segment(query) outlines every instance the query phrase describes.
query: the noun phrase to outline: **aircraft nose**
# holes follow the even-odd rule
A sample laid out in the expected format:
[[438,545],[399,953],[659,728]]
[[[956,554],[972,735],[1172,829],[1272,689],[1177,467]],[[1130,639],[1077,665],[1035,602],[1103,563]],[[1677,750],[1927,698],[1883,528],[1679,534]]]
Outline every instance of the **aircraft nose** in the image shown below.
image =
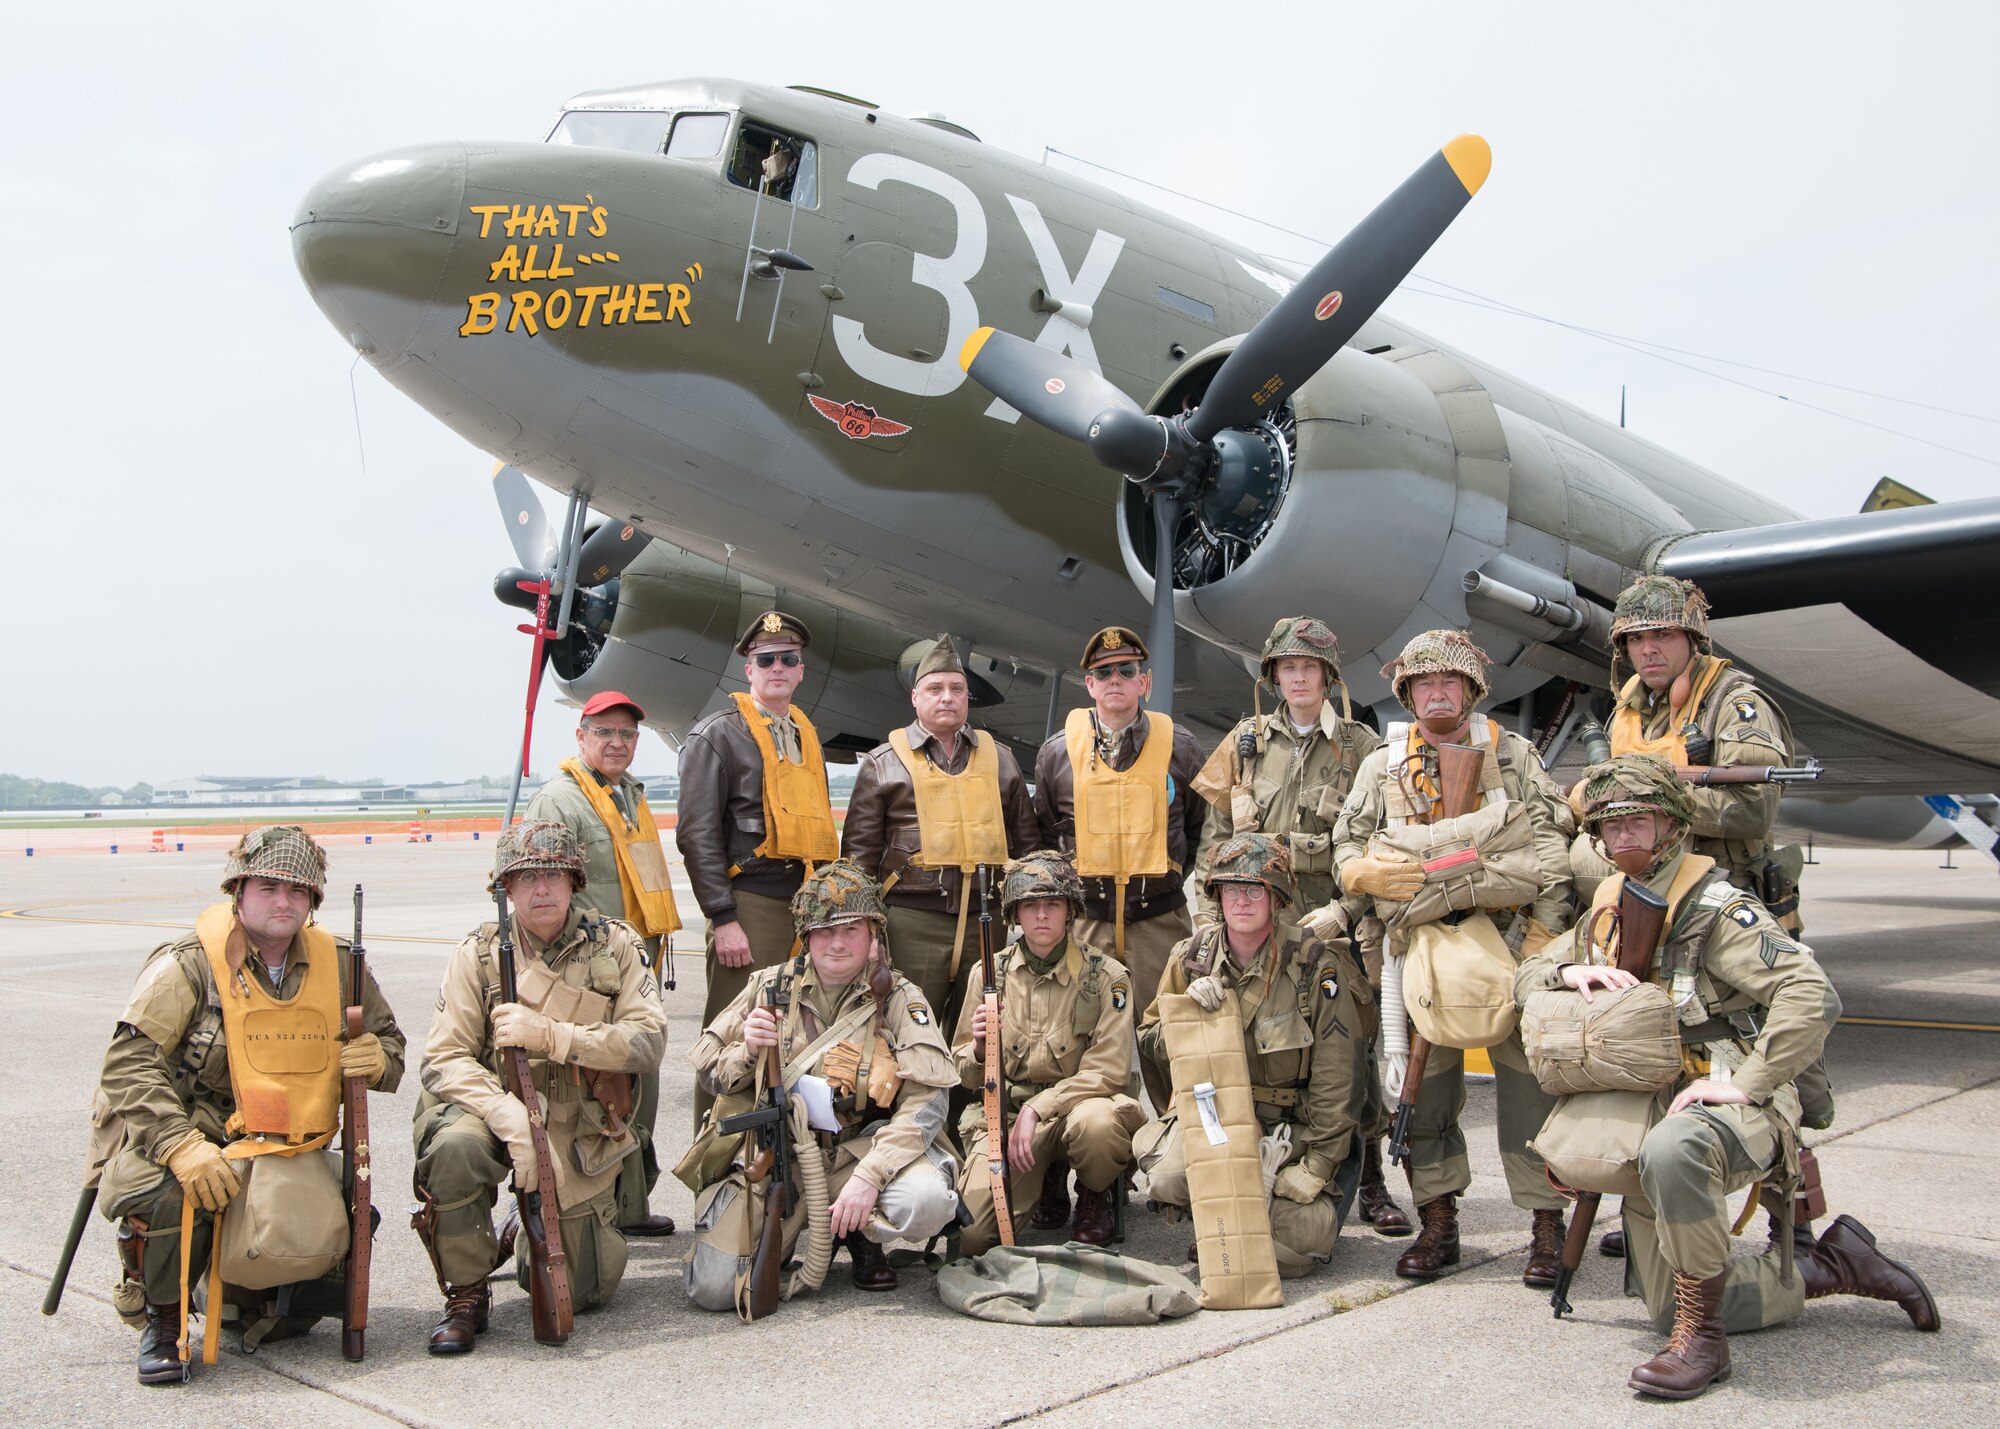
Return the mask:
[[308,289],[327,317],[357,350],[379,367],[407,355],[428,311],[453,248],[464,204],[467,153],[462,143],[444,143],[398,149],[342,165],[318,181],[304,196],[292,226],[295,262]]

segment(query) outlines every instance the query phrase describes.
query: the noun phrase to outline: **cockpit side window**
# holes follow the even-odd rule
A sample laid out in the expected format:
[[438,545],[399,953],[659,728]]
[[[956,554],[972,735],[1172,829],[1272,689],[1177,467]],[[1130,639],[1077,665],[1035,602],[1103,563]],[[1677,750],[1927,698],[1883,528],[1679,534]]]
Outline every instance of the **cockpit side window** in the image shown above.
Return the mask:
[[808,208],[817,206],[817,150],[812,141],[746,118],[742,125],[726,171],[731,183],[753,190],[762,188],[767,196]]
[[667,157],[681,159],[711,159],[721,155],[729,128],[730,116],[723,113],[683,113],[675,119],[666,149]]
[[658,154],[665,138],[667,115],[662,111],[604,110],[573,110],[564,112],[546,141],[552,144],[573,145]]

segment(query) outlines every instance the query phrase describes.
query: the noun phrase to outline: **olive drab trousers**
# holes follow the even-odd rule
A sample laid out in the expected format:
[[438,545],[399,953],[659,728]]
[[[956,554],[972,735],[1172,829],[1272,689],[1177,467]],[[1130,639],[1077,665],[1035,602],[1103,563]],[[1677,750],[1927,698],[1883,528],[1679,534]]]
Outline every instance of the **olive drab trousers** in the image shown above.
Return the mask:
[[[1472,1182],[1467,1144],[1460,1122],[1466,1102],[1463,1051],[1434,1046],[1429,1054],[1408,1134],[1410,1150],[1409,1178],[1413,1199],[1420,1205],[1447,1194],[1463,1194]],[[1526,1144],[1540,1131],[1558,1098],[1543,1091],[1525,1059],[1518,1027],[1505,1041],[1487,1049],[1496,1073],[1497,1140],[1511,1199],[1523,1210],[1562,1210],[1569,1203],[1549,1185],[1543,1159]],[[1392,1105],[1400,1088],[1386,1089]]]

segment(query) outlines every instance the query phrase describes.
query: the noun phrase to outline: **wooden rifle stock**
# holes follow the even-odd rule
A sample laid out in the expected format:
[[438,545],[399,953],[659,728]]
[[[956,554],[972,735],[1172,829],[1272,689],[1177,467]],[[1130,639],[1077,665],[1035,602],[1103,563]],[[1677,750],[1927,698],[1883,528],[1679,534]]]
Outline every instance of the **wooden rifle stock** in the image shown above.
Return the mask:
[[[350,1218],[350,1248],[345,1269],[342,1326],[342,1355],[351,1363],[363,1360],[368,1307],[373,1226],[372,1175],[366,1080],[358,1076],[344,1078],[342,1121],[343,1174]],[[354,930],[348,957],[349,1002],[344,1012],[345,1038],[350,1045],[365,1034],[362,987],[366,968],[363,938],[363,887],[358,883],[354,890]]]
[[[1443,818],[1457,818],[1478,807],[1486,752],[1475,747],[1460,745],[1438,745],[1437,750],[1439,769],[1440,811]],[[1410,1054],[1388,1140],[1388,1153],[1392,1164],[1406,1164],[1410,1155],[1407,1136],[1431,1048],[1430,1043],[1412,1028],[1410,1032]]]
[[[1613,920],[1613,937],[1617,939],[1616,966],[1643,981],[1649,978],[1659,943],[1664,933],[1668,911],[1667,900],[1632,877],[1623,881]],[[1550,1302],[1556,1319],[1572,1311],[1567,1292],[1582,1262],[1602,1199],[1602,1193],[1579,1191],[1565,1239],[1560,1266]]]
[[1001,1009],[997,981],[991,894],[991,869],[982,865],[978,875],[980,904],[979,933],[985,1020],[983,1096],[990,1189],[995,1211],[1000,1245],[1013,1247],[1015,1238],[1008,1196],[1005,1113],[1005,1083],[1002,1056]]
[[[537,1161],[537,1183],[531,1188],[514,1187],[521,1235],[526,1237],[534,1339],[541,1344],[563,1344],[573,1330],[573,1305],[566,1258],[561,1242],[554,1162],[544,1123],[542,1105],[534,1089],[527,1050],[517,1047],[498,1048],[503,1085],[527,1110],[532,1145]],[[499,936],[497,958],[501,1000],[509,1003],[519,1000],[513,943],[504,892],[496,890]],[[551,1212],[557,1222],[554,1234],[549,1233]]]
[[1676,773],[1687,782],[1700,787],[1734,785],[1781,784],[1817,781],[1824,769],[1815,760],[1800,766],[1702,765],[1676,767]]
[[[752,1165],[766,1165],[764,1216],[751,1264],[741,1316],[747,1323],[774,1313],[782,1301],[782,1270],[784,1258],[784,1220],[789,1210],[790,1148],[782,1049],[789,998],[782,973],[769,984],[767,1004],[778,1020],[778,1043],[766,1052],[767,1104],[762,1110],[768,1116],[758,1130],[762,1144]],[[807,1154],[817,1154],[817,1147],[809,1147]]]

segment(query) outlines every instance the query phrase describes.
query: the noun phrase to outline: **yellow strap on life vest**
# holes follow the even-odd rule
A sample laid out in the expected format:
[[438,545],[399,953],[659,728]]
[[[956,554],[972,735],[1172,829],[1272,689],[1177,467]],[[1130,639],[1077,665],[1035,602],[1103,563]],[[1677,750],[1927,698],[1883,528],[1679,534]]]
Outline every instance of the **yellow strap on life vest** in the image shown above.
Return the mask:
[[839,840],[830,808],[825,765],[815,729],[803,712],[794,706],[790,715],[799,735],[801,762],[794,765],[779,754],[770,729],[770,717],[761,712],[748,694],[737,692],[731,696],[760,751],[763,762],[762,795],[766,836],[754,852],[761,857],[780,860],[799,860],[812,865],[839,857]]
[[1112,877],[1119,881],[1119,906],[1122,915],[1124,882],[1134,876],[1161,876],[1173,871],[1168,850],[1168,784],[1173,741],[1173,721],[1162,713],[1143,712],[1149,723],[1148,736],[1131,768],[1121,772],[1095,756],[1096,733],[1089,709],[1072,710],[1066,721],[1066,746],[1073,778],[1076,870],[1081,877]]
[[1708,695],[1729,665],[1729,661],[1708,657],[1699,657],[1704,664],[1682,703],[1671,703],[1665,733],[1649,739],[1644,733],[1646,714],[1641,707],[1641,676],[1634,674],[1620,691],[1618,708],[1614,714],[1608,734],[1613,755],[1648,753],[1661,756],[1677,766],[1686,766],[1688,762],[1685,738],[1682,732],[1685,714],[1699,711]]
[[[1440,788],[1427,771],[1421,752],[1432,745],[1416,721],[1391,724],[1390,731],[1405,730],[1400,762],[1393,757],[1385,769],[1384,814],[1387,828],[1435,823],[1442,816]],[[1502,731],[1491,717],[1474,716],[1468,723],[1468,734],[1474,746],[1484,751],[1480,781],[1482,804],[1504,801],[1506,796],[1497,758]]]
[[624,919],[646,937],[670,934],[681,928],[660,836],[649,804],[641,794],[634,802],[635,826],[628,826],[606,786],[577,758],[565,759],[559,767],[574,779],[611,837],[619,873]]
[[[1592,944],[1599,909],[1616,908],[1626,875],[1617,871],[1605,879],[1593,897],[1590,917],[1585,920],[1583,935],[1587,944],[1582,950],[1584,961],[1614,964],[1617,956],[1617,939],[1615,933],[1601,949]],[[1668,904],[1666,927],[1671,928],[1678,915],[1682,902],[1716,865],[1715,859],[1705,855],[1685,854],[1665,895]]]
[[231,904],[217,903],[198,916],[197,929],[219,996],[235,1110],[229,1130],[264,1139],[244,1149],[226,1148],[235,1159],[278,1151],[294,1154],[327,1141],[337,1127],[342,1091],[336,1033],[342,1022],[337,945],[330,933],[310,922],[297,936],[309,964],[299,992],[287,1002],[266,991],[260,979],[241,972],[249,946]]

